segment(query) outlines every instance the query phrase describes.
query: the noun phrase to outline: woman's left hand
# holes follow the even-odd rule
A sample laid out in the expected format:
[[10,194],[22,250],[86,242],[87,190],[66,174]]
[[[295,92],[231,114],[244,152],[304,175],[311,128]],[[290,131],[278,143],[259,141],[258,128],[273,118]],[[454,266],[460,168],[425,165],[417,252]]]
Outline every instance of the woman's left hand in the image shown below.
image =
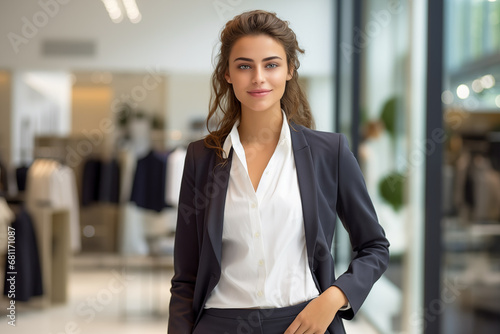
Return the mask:
[[321,334],[325,333],[328,327],[333,320],[338,310],[342,307],[347,304],[347,299],[342,291],[334,285],[326,290],[319,296],[313,300],[299,313],[295,319],[287,329],[284,334]]

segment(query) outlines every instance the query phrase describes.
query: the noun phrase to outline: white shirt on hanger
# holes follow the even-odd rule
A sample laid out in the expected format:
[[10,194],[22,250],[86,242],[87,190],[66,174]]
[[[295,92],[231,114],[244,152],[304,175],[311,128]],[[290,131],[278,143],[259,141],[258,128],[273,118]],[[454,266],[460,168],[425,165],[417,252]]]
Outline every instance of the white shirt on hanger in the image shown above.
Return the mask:
[[31,215],[34,215],[39,207],[47,206],[56,209],[64,209],[69,211],[70,246],[72,251],[76,252],[81,250],[81,246],[78,196],[75,176],[73,171],[70,167],[62,165],[56,161],[48,159],[36,159],[29,169],[27,178],[26,199],[27,207]]
[[166,180],[165,197],[166,203],[172,205],[177,206],[179,201],[180,190],[185,158],[188,151],[184,148],[179,147],[174,150],[168,157],[167,162]]

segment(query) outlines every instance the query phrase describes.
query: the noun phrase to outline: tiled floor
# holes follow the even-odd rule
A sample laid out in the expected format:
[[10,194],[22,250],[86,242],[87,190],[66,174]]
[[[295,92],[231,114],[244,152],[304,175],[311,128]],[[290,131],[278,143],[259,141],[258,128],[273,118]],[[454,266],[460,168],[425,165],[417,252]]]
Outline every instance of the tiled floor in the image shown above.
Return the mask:
[[[130,334],[142,333],[153,334],[166,334],[171,269],[151,269],[151,262],[147,259],[136,259],[125,266],[119,265],[114,257],[93,257],[79,258],[73,262],[73,268],[70,273],[69,280],[68,300],[66,304],[53,306],[42,310],[17,302],[16,327],[7,325],[6,308],[6,298],[2,299],[0,312],[1,318],[0,333],[35,334],[107,334],[111,333]],[[356,321],[346,321],[345,325],[348,334],[377,334],[361,318]]]

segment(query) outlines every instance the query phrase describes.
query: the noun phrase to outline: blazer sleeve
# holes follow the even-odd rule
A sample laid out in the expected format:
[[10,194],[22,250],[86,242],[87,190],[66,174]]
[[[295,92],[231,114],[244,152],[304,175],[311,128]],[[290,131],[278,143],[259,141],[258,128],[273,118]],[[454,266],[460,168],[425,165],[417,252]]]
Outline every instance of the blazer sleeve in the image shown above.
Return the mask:
[[199,250],[197,234],[196,211],[193,200],[195,197],[195,168],[193,144],[190,144],[187,151],[181,185],[178,209],[177,225],[175,234],[174,255],[174,275],[171,281],[171,298],[169,308],[168,334],[191,334],[195,319],[193,304],[193,298],[199,260]]
[[366,188],[364,178],[356,159],[349,148],[346,137],[342,134],[339,141],[338,172],[338,188],[337,211],[338,215],[349,235],[352,248],[355,255],[346,272],[339,276],[334,284],[344,292],[350,304],[351,308],[344,311],[339,311],[339,315],[348,320],[353,318],[363,303],[375,282],[379,279],[386,269],[389,261],[389,243],[385,236],[385,232],[378,222],[376,213]]

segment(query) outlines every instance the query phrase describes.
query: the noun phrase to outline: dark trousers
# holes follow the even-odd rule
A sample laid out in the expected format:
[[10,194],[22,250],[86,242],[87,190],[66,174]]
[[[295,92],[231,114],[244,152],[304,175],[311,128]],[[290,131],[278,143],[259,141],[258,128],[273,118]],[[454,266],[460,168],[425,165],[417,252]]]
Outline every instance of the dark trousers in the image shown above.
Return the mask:
[[259,309],[215,309],[213,308],[204,310],[200,320],[192,334],[283,334],[288,327],[308,303],[308,301],[300,304],[283,308]]

